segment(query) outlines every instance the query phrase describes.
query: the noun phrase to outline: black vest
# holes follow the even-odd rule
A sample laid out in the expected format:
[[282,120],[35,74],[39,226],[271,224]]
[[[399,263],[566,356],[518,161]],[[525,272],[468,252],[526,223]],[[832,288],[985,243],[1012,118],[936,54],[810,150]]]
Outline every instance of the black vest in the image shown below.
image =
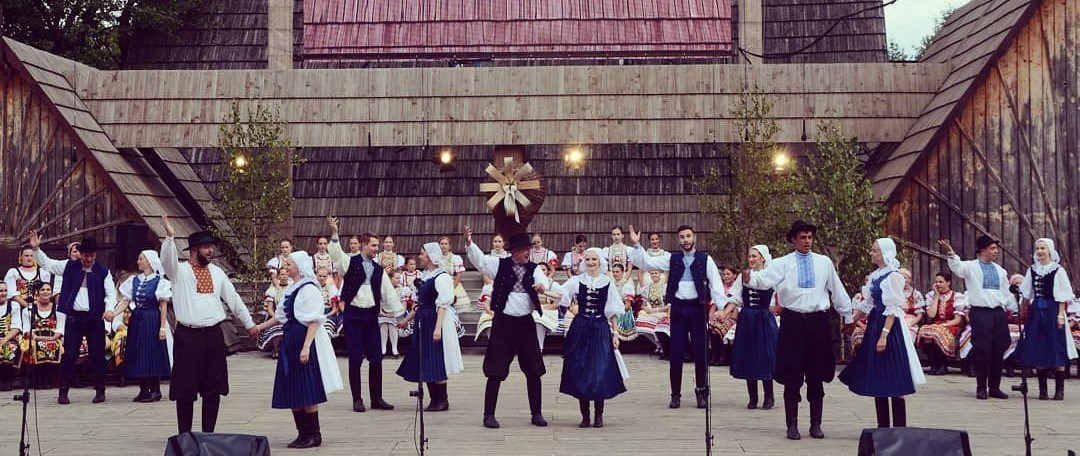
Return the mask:
[[[500,259],[498,271],[494,279],[492,295],[491,301],[492,305],[492,310],[496,313],[501,313],[505,308],[509,295],[512,291],[517,280],[517,278],[513,270],[514,264],[512,258],[509,257]],[[525,269],[525,273],[521,281],[522,286],[528,295],[534,311],[540,312],[539,297],[537,293],[533,288],[535,282],[533,276],[537,264],[530,262],[521,266]]]
[[112,282],[106,285],[105,280],[109,273],[108,269],[95,261],[90,271],[84,274],[81,261],[75,260],[68,260],[63,275],[63,281],[61,289],[61,297],[56,309],[59,312],[67,314],[73,311],[74,302],[85,278],[87,286],[89,310],[90,314],[96,316],[102,315],[105,311],[105,286],[116,286]]
[[1056,268],[1046,275],[1039,276],[1032,268],[1031,273],[1033,280],[1032,282],[1034,298],[1044,298],[1054,301],[1054,280],[1059,268]]
[[[705,252],[699,251],[694,252],[694,258],[690,266],[690,271],[698,297],[698,301],[703,304],[707,302],[710,298],[708,287],[706,268],[708,255]],[[667,303],[675,303],[675,295],[682,277],[685,270],[684,257],[684,252],[676,252],[671,255],[669,274],[665,298]]]
[[372,294],[376,308],[381,307],[381,285],[384,272],[383,268],[373,260],[366,260],[361,254],[351,258],[348,270],[344,276],[341,294],[342,302],[347,306],[351,304],[366,278],[365,271],[362,264],[367,261],[373,265],[373,274],[370,281]]

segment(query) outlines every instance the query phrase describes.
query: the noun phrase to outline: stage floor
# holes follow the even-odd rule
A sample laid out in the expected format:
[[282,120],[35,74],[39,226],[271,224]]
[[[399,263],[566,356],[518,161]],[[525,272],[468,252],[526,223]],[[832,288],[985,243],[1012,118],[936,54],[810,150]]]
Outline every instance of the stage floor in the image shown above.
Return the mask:
[[[693,408],[693,364],[684,365],[683,409],[667,409],[669,398],[667,364],[647,355],[625,355],[631,374],[628,392],[607,403],[604,429],[579,429],[577,400],[557,392],[562,360],[558,355],[546,356],[548,373],[544,378],[544,412],[550,427],[538,428],[530,425],[523,377],[517,372],[503,385],[497,415],[503,427],[492,431],[481,426],[484,381],[480,354],[466,354],[466,371],[450,379],[450,412],[426,414],[430,455],[463,455],[704,454],[704,411]],[[414,454],[414,400],[407,395],[411,386],[393,374],[400,360],[385,360],[385,399],[398,407],[395,411],[353,413],[348,392],[337,392],[320,409],[324,445],[316,450],[287,450],[284,445],[296,436],[289,411],[269,409],[275,365],[265,354],[245,353],[229,357],[232,392],[224,401],[217,431],[269,435],[273,454],[394,455]],[[745,384],[730,377],[727,367],[712,367],[715,454],[855,454],[861,429],[876,425],[872,400],[852,395],[838,380],[826,386],[824,430],[828,438],[818,441],[807,436],[808,408],[804,401],[800,416],[801,441],[785,440],[781,388],[777,389],[778,406],[771,411],[747,410]],[[56,405],[56,390],[37,393],[36,421],[40,429],[40,448],[35,440],[32,454],[64,455],[161,455],[166,438],[175,432],[174,407],[167,401],[149,404],[131,403],[138,387],[109,388],[106,404],[91,404],[92,388],[71,391],[72,405]],[[957,374],[933,378],[908,400],[909,426],[968,430],[975,455],[1023,454],[1022,400],[1013,392],[1008,400],[975,401],[973,379]],[[1031,400],[1034,454],[1065,454],[1066,448],[1080,449],[1080,435],[1075,432],[1080,419],[1080,381],[1069,380],[1065,402]],[[0,405],[0,454],[17,454],[20,405],[6,392]],[[30,405],[31,434],[34,438],[35,409]],[[1006,386],[1020,380],[1005,378]],[[338,358],[344,372],[347,360]],[[200,425],[197,406],[195,429]]]

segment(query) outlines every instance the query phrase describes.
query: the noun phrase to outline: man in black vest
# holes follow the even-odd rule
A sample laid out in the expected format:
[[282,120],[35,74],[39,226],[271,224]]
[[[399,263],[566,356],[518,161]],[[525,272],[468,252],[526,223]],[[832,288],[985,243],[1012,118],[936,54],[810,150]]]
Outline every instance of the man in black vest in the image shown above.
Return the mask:
[[532,312],[540,313],[539,296],[547,286],[547,278],[537,265],[529,260],[530,238],[525,232],[510,236],[507,248],[512,256],[502,259],[485,255],[479,247],[471,241],[472,230],[466,225],[464,235],[469,260],[483,275],[494,278],[491,305],[494,315],[483,366],[484,375],[488,378],[485,393],[483,426],[490,428],[500,428],[495,416],[496,405],[501,382],[508,377],[511,363],[516,356],[526,378],[532,425],[548,426],[541,412],[541,378],[546,371],[536,334]]
[[116,304],[116,285],[108,269],[96,261],[97,246],[95,238],[86,238],[80,243],[81,260],[51,260],[40,248],[41,234],[30,230],[29,240],[35,259],[42,268],[55,275],[61,275],[63,279],[57,311],[65,315],[64,352],[67,356],[61,357],[60,370],[60,384],[58,400],[59,404],[69,404],[68,391],[75,372],[75,364],[83,337],[87,338],[88,357],[94,368],[95,377],[94,384],[96,391],[93,403],[105,402],[105,376],[106,372],[105,343],[106,334],[103,320],[112,321]]
[[382,395],[382,350],[378,320],[380,303],[382,312],[398,316],[403,310],[396,290],[389,276],[374,259],[379,249],[379,239],[372,233],[360,234],[361,254],[352,257],[345,253],[340,244],[337,218],[327,217],[332,236],[327,249],[337,269],[345,271],[339,304],[343,313],[343,330],[345,334],[349,363],[348,371],[354,411],[363,413],[366,409],[362,398],[361,371],[362,363],[365,357],[369,360],[369,388],[372,410],[393,410],[393,406],[384,401]]
[[668,255],[648,256],[640,245],[641,233],[629,225],[632,248],[629,254],[630,262],[646,271],[659,270],[669,273],[664,301],[671,305],[671,329],[669,363],[669,376],[671,391],[670,408],[679,408],[681,404],[682,368],[685,351],[689,341],[695,361],[696,401],[697,408],[705,408],[708,402],[707,321],[709,300],[722,307],[726,299],[719,270],[714,260],[705,252],[696,250],[696,237],[693,228],[688,225],[680,226],[676,231],[682,251]]

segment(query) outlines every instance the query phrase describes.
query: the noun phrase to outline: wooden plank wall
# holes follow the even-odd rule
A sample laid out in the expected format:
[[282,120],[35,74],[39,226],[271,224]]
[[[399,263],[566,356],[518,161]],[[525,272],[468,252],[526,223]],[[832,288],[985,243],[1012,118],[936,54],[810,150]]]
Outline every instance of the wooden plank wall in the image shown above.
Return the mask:
[[78,92],[117,147],[211,147],[216,145],[219,125],[233,100],[259,100],[279,109],[292,141],[304,147],[345,147],[365,144],[369,136],[375,146],[472,145],[614,144],[619,143],[668,144],[737,142],[730,113],[744,85],[763,87],[773,104],[781,142],[800,142],[804,120],[825,117],[836,117],[852,133],[867,143],[900,142],[946,75],[947,67],[933,64],[781,64],[762,66],[721,65],[367,69],[268,71],[99,71],[78,79]]
[[[771,57],[765,59],[766,63],[822,63],[851,62],[887,62],[885,22],[882,0],[830,0],[826,2],[799,0],[759,0],[762,4],[764,54]],[[801,51],[793,55],[785,55]]]
[[2,264],[14,265],[15,249],[26,242],[27,229],[42,229],[47,242],[47,252],[55,258],[63,258],[66,254],[66,243],[88,236],[94,236],[102,246],[101,261],[111,265],[118,240],[116,235],[118,225],[138,218],[122,195],[115,191],[100,168],[84,161],[85,154],[77,150],[80,142],[59,119],[49,101],[35,92],[30,84],[7,62],[0,62],[0,214],[0,257],[9,261]]
[[[294,171],[294,234],[297,248],[314,249],[316,237],[327,234],[324,216],[332,214],[342,218],[342,233],[355,234],[364,231],[395,235],[400,252],[417,252],[423,242],[434,241],[439,235],[450,235],[459,252],[461,227],[469,223],[478,233],[477,242],[488,247],[495,222],[484,204],[488,197],[478,191],[479,184],[490,180],[483,170],[494,157],[494,147],[473,146],[456,148],[456,171],[443,174],[433,160],[435,149],[425,152],[422,147],[386,148],[311,148],[301,151],[306,162]],[[524,149],[528,161],[543,175],[543,185],[550,195],[529,229],[542,234],[547,245],[561,254],[567,251],[576,234],[586,234],[593,245],[610,245],[610,228],[633,223],[643,229],[663,231],[667,248],[677,248],[672,230],[687,222],[708,233],[712,226],[700,215],[692,180],[711,168],[728,169],[715,144],[688,144],[634,145],[591,145],[585,168],[574,172],[563,165],[563,145],[530,146]],[[194,169],[210,185],[220,180],[220,151],[205,148],[182,150]]]
[[1011,272],[1022,272],[1031,262],[1035,238],[1053,237],[1075,287],[1080,285],[1080,159],[1080,102],[1076,93],[1080,77],[1080,4],[1067,0],[1046,0],[992,68],[988,79],[964,103],[958,120],[950,125],[945,140],[933,146],[924,167],[915,170],[889,214],[889,232],[916,246],[912,261],[915,274],[925,289],[935,272],[948,267],[940,260],[935,240],[949,237],[964,258],[974,257],[974,239],[985,231],[1003,240],[1003,265]]

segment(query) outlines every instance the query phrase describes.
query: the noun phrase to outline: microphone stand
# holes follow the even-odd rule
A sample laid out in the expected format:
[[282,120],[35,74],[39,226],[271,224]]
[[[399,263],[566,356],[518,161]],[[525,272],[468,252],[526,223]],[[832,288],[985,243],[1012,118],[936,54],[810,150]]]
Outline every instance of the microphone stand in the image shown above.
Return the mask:
[[421,303],[417,303],[415,310],[416,314],[415,318],[416,329],[413,333],[419,337],[415,337],[418,362],[418,374],[417,389],[408,393],[412,396],[417,398],[417,406],[419,442],[418,449],[419,455],[424,456],[428,440],[426,437],[426,431],[424,417],[423,398],[424,400],[423,375],[423,351],[422,347],[423,343],[421,339],[424,337],[423,332],[422,320],[419,315]]
[[713,443],[712,424],[711,378],[711,366],[709,363],[710,358],[709,335],[709,320],[708,309],[706,309],[705,322],[706,329],[704,342],[706,350],[706,360],[707,372],[705,390],[706,397],[705,420],[705,442],[706,456],[711,456]]
[[16,395],[12,399],[22,403],[22,411],[19,453],[20,456],[29,456],[31,446],[27,439],[28,431],[28,423],[27,418],[28,406],[30,399],[30,392],[33,375],[33,364],[29,364],[23,382],[23,390],[22,394]]
[[[1023,399],[1024,417],[1024,430],[1025,452],[1025,456],[1031,456],[1031,450],[1033,439],[1030,429],[1030,420],[1029,413],[1027,372],[1028,370],[1025,366],[1021,365],[1021,383],[1018,385],[1012,385],[1011,390],[1020,393]],[[1016,291],[1012,291],[1018,303],[1018,322],[1020,337],[1019,335],[1018,347],[1022,347],[1024,343],[1026,330],[1024,324],[1025,316],[1020,307],[1023,303],[1020,295]]]

